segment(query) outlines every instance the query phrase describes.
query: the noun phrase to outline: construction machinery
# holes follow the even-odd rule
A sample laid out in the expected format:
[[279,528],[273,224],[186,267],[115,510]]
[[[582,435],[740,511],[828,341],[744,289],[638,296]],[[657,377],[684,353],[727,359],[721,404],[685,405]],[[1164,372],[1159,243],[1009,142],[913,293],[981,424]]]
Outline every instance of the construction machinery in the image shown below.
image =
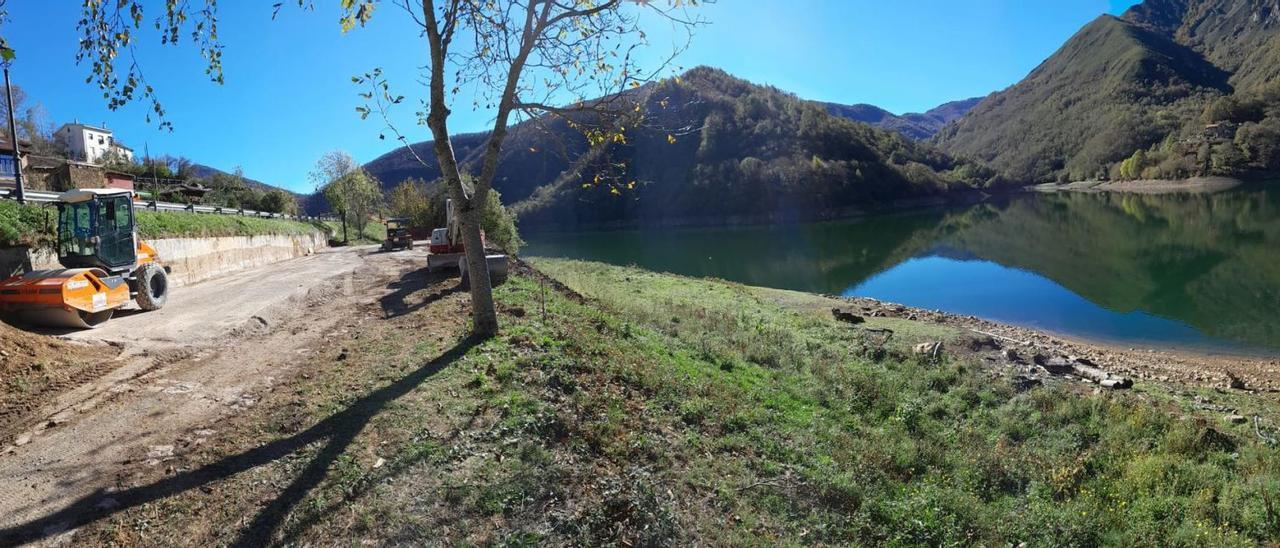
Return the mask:
[[[456,219],[452,199],[447,199],[446,204],[446,227],[433,229],[429,246],[428,265],[428,271],[434,271],[445,268],[457,268],[459,261],[465,258],[465,249],[460,225]],[[483,244],[484,236],[482,231],[481,238]]]
[[409,225],[409,220],[404,218],[390,218],[385,220],[386,230],[386,236],[381,247],[382,251],[393,251],[397,249],[407,249],[412,250],[414,247],[413,238],[410,232]]
[[[432,272],[441,269],[457,269],[461,275],[461,285],[469,288],[469,275],[467,271],[466,254],[460,226],[455,216],[452,200],[446,200],[446,227],[433,229],[428,258],[428,271]],[[486,264],[491,284],[497,285],[502,283],[507,279],[508,265],[507,255],[495,254],[486,254]],[[481,231],[482,246],[485,241],[485,233]]]
[[157,310],[165,304],[168,294],[167,268],[162,266],[154,249],[137,237],[132,190],[111,189],[77,189],[60,194],[58,203],[57,252],[62,269],[34,271],[0,281],[0,312],[30,324],[85,329],[98,327],[110,319],[116,310],[133,301],[144,311]]

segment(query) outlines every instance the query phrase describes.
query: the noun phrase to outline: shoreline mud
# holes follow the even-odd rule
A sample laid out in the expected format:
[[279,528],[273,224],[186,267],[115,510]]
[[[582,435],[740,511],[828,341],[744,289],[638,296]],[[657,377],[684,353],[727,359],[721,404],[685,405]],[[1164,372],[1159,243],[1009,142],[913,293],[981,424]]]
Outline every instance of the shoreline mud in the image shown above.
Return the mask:
[[1028,187],[1031,191],[1044,192],[1116,192],[1146,194],[1211,193],[1233,189],[1244,184],[1243,180],[1226,177],[1196,177],[1182,180],[1160,180],[1156,179],[1123,181],[1082,181],[1067,183],[1045,183]]
[[1280,353],[1276,357],[1208,353],[1189,349],[1130,347],[1120,344],[1087,340],[983,319],[977,317],[924,309],[862,297],[833,297],[856,306],[876,317],[892,317],[955,328],[996,339],[1005,347],[1014,349],[1025,358],[1037,355],[1052,357],[1068,357],[1095,364],[1110,373],[1130,377],[1136,382],[1147,381],[1203,386],[1213,388],[1243,389],[1256,392],[1280,393]]

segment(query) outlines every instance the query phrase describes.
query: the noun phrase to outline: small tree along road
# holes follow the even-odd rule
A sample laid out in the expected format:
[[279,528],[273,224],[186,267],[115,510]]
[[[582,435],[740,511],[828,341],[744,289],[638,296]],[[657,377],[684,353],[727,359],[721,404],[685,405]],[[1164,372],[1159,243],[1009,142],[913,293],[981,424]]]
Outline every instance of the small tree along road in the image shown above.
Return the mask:
[[383,197],[379,183],[371,176],[348,154],[342,151],[332,151],[322,156],[310,176],[330,206],[340,217],[343,229],[343,244],[349,243],[348,225],[355,228],[357,235],[362,236],[371,216],[381,208]]
[[[690,17],[691,8],[711,0],[389,0],[420,27],[429,56],[425,77],[426,91],[418,118],[432,133],[436,158],[460,222],[472,278],[473,332],[484,337],[496,333],[498,325],[481,237],[481,216],[489,195],[509,123],[525,118],[560,117],[579,130],[592,145],[625,141],[625,129],[642,117],[639,100],[629,92],[666,71],[680,46],[647,71],[639,65],[640,48],[648,45],[644,25],[668,25],[687,34],[702,20]],[[91,80],[105,90],[108,106],[114,109],[137,98],[148,102],[161,127],[170,126],[153,88],[146,81],[131,47],[146,18],[144,0],[84,2],[78,60],[92,64]],[[162,13],[153,20],[165,44],[177,44],[185,33],[200,50],[212,81],[222,83],[222,48],[217,35],[217,4],[211,1],[197,4],[156,0]],[[494,110],[492,129],[477,165],[460,166],[450,139],[451,98],[464,88],[475,93],[473,106]],[[371,86],[358,110],[363,117],[379,111],[397,138],[407,146],[409,142],[390,122],[387,110],[405,99],[395,94],[379,68],[353,81]],[[366,24],[382,2],[375,0],[340,0],[342,28],[345,32]],[[313,0],[296,0],[299,6],[312,7]],[[275,3],[277,15],[284,2]]]

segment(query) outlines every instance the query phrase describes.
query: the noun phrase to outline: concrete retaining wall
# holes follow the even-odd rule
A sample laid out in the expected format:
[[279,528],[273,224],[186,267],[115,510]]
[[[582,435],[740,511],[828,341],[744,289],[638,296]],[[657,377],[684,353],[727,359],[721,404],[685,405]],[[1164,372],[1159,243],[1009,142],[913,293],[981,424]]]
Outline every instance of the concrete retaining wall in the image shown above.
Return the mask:
[[[170,281],[174,286],[191,284],[220,275],[261,266],[311,254],[327,246],[327,238],[322,232],[304,235],[276,235],[200,238],[171,238],[146,241],[154,248],[164,264],[171,268]],[[32,270],[61,268],[54,253],[49,250],[29,250],[25,248],[0,249],[0,278]]]
[[54,268],[61,268],[58,263],[56,254],[50,249],[30,250],[24,247],[15,248],[0,248],[0,279],[6,278],[10,276],[19,275],[32,270],[38,270]]
[[156,250],[164,264],[172,269],[170,280],[176,285],[191,284],[223,274],[249,269],[310,254],[327,246],[327,237],[319,232],[307,235],[275,235],[238,237],[165,239],[148,241]]

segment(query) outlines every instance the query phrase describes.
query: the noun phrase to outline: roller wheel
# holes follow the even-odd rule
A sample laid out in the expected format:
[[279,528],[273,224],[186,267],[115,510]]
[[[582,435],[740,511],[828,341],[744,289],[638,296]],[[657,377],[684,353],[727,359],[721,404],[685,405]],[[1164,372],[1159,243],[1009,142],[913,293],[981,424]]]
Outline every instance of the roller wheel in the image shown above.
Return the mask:
[[167,300],[168,292],[168,284],[167,275],[163,269],[152,262],[140,268],[137,273],[136,302],[143,311],[151,311],[161,309]]

